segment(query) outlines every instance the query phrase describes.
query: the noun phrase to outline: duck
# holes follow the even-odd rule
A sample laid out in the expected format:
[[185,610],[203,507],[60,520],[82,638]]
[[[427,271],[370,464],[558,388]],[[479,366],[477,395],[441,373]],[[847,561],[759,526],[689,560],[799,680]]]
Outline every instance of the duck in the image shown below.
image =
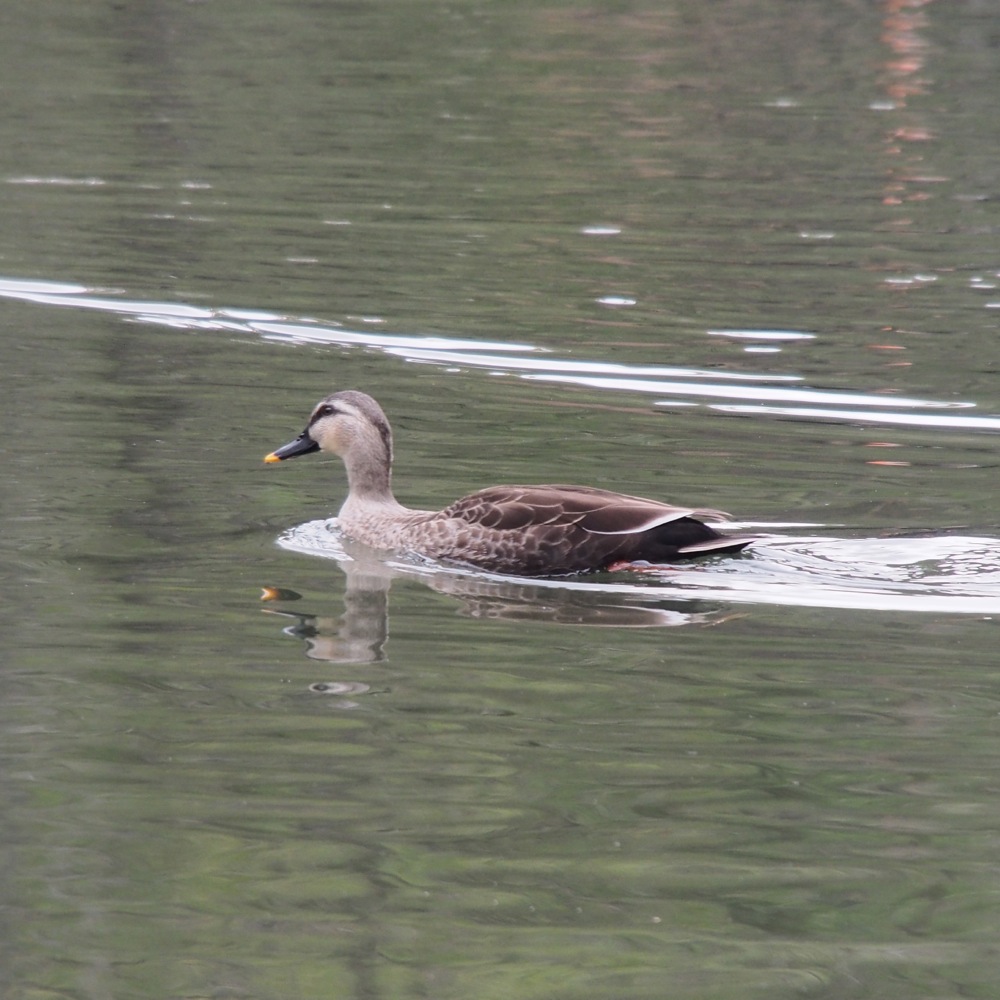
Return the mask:
[[397,501],[392,491],[393,437],[389,421],[376,399],[360,390],[343,390],[330,394],[316,404],[301,435],[263,457],[265,463],[275,463],[320,451],[340,456],[347,472],[348,492],[337,519],[343,534],[374,549],[507,575],[534,577],[565,576],[668,563],[713,554],[738,553],[760,536],[724,535],[701,519],[717,521],[729,518],[724,512],[707,508],[686,508],[594,487],[556,484],[491,486],[462,497],[440,511],[410,509]]

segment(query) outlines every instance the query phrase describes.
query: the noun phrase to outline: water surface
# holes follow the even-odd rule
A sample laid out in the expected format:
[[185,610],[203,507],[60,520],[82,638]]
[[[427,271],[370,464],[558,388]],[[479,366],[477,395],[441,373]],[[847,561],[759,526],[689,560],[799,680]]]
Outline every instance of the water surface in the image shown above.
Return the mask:
[[[0,617],[4,996],[17,997],[658,997],[989,997],[997,978],[997,615],[1000,611],[995,334],[1000,299],[995,186],[996,55],[988,6],[972,3],[629,4],[107,5],[92,1],[11,6],[0,36],[7,111],[0,129],[0,405],[5,427]],[[298,432],[317,397],[344,386],[371,391],[394,420],[399,497],[429,507],[493,481],[576,481],[732,511],[736,526],[773,535],[748,555],[648,573],[529,583],[366,558],[328,528],[345,487],[335,459],[263,467],[260,457]]]

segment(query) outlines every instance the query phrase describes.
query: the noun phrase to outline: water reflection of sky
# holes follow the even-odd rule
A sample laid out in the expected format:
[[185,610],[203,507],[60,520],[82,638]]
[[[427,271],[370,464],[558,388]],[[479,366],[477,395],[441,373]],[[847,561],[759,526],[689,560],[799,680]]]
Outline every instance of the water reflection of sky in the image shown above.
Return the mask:
[[[803,385],[801,376],[787,373],[756,373],[651,365],[627,365],[598,361],[559,358],[542,346],[524,343],[384,333],[346,328],[249,309],[215,309],[178,303],[129,300],[109,291],[65,283],[0,279],[0,296],[52,306],[102,310],[122,315],[130,321],[193,330],[229,331],[291,344],[363,347],[408,361],[438,366],[451,371],[483,370],[490,373],[598,389],[663,396],[656,405],[706,405],[716,410],[748,416],[791,418],[806,421],[844,421],[939,429],[1000,431],[1000,417],[975,413],[976,403],[824,390]],[[813,334],[801,331],[739,329],[735,330],[706,330],[706,335],[732,338],[753,346],[772,349],[781,342],[815,338]]]

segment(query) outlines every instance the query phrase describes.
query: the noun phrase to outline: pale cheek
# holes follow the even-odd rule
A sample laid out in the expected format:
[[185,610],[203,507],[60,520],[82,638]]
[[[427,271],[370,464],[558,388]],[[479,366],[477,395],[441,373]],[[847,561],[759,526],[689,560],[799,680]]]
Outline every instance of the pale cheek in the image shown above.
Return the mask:
[[317,439],[323,451],[331,452],[338,455],[342,455],[348,447],[350,435],[346,433],[342,426],[335,424],[332,427],[324,428],[322,435]]

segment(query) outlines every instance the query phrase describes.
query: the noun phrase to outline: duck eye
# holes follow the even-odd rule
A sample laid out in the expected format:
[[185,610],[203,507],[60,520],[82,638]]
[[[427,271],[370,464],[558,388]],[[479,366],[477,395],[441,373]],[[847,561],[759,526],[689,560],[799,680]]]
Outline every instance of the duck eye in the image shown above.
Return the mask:
[[331,416],[338,412],[334,406],[330,404],[324,404],[317,409],[316,414],[316,418]]

